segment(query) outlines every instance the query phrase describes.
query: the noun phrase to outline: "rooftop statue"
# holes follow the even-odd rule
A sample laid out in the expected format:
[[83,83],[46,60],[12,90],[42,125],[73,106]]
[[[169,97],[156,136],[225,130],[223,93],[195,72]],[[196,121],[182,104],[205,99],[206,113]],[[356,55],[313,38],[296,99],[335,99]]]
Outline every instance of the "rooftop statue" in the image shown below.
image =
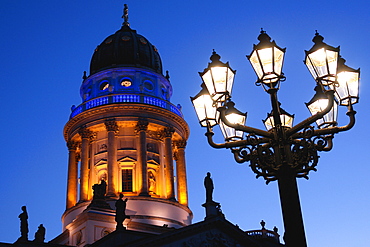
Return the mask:
[[207,172],[207,175],[204,180],[204,184],[206,191],[206,202],[211,202],[213,201],[212,197],[213,199],[213,193],[214,187],[210,172]]
[[100,184],[95,184],[92,186],[93,192],[93,200],[100,199],[104,199],[104,197],[106,193],[106,189],[107,185],[105,181],[105,180],[102,179]]
[[28,224],[28,215],[27,211],[26,206],[22,206],[21,208],[23,212],[17,217],[20,219],[20,227],[21,237],[17,240],[28,240],[28,231],[29,233]]
[[120,194],[118,199],[115,204],[116,210],[116,215],[115,220],[117,223],[116,229],[119,230],[125,229],[123,225],[124,220],[127,218],[129,218],[129,216],[127,216],[125,212],[128,199],[129,198],[125,198],[125,200],[121,199],[123,198],[123,194]]
[[45,238],[45,234],[46,230],[44,226],[42,225],[44,224],[40,224],[36,233],[35,232],[35,237],[34,242],[44,243]]

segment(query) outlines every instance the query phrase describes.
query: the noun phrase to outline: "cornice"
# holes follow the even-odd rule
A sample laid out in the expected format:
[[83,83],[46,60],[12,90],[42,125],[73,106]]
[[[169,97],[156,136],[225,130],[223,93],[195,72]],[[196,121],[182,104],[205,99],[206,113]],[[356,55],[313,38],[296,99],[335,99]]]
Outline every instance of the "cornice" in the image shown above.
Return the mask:
[[63,132],[65,140],[68,140],[69,135],[81,126],[85,125],[89,127],[89,123],[99,120],[105,119],[116,118],[116,122],[123,121],[119,118],[130,118],[137,121],[140,118],[144,116],[148,119],[148,121],[154,120],[160,122],[164,122],[162,124],[175,123],[174,127],[180,128],[181,133],[185,134],[184,138],[187,139],[190,133],[189,127],[184,119],[176,114],[168,110],[161,108],[149,105],[143,104],[126,104],[119,104],[105,105],[100,107],[96,107],[85,111],[77,115],[68,121],[65,126]]

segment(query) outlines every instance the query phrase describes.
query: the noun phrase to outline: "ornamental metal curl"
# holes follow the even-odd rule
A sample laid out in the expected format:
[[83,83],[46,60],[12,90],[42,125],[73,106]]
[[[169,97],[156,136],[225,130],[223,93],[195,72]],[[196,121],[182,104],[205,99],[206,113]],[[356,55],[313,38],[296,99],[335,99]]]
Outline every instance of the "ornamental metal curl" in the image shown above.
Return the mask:
[[308,174],[311,170],[316,171],[316,167],[318,162],[319,156],[317,152],[317,150],[314,143],[311,139],[301,139],[293,144],[291,150],[292,163],[291,166],[294,169],[296,173],[296,177],[302,177],[308,179]]
[[250,165],[251,169],[256,173],[256,178],[261,177],[263,177],[266,181],[266,183],[277,180],[277,173],[276,173],[281,165],[277,161],[276,163],[275,154],[273,149],[269,144],[265,144],[263,145],[259,145],[252,154],[251,156]]

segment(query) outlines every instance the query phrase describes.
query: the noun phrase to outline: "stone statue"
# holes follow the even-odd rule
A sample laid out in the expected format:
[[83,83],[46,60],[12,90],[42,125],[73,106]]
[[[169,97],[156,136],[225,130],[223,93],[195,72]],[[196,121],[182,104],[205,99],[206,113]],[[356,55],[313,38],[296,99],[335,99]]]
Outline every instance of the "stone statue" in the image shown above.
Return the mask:
[[28,215],[27,211],[26,206],[22,206],[21,208],[23,212],[18,216],[20,220],[20,226],[21,238],[20,236],[19,240],[28,240],[28,231],[29,233],[28,224]]
[[124,201],[122,198],[123,198],[123,194],[120,194],[118,199],[115,204],[116,209],[116,213],[115,220],[117,223],[116,229],[118,230],[120,229],[124,229],[123,224],[124,220],[127,218],[129,218],[129,216],[127,216],[125,212],[126,208],[126,204],[127,204],[128,199],[127,197]]
[[156,186],[156,182],[154,174],[150,171],[149,170],[148,177],[149,191],[154,193],[155,195]]
[[45,238],[45,234],[46,230],[44,226],[42,225],[44,224],[40,224],[36,233],[35,232],[35,237],[34,242],[43,243],[44,243]]
[[206,191],[206,202],[213,202],[212,196],[213,194],[214,187],[210,172],[207,172],[207,175],[204,180],[204,184]]
[[102,179],[100,184],[95,184],[92,186],[93,192],[93,200],[100,199],[104,199],[104,197],[106,193],[106,189],[107,185],[105,181],[105,180]]

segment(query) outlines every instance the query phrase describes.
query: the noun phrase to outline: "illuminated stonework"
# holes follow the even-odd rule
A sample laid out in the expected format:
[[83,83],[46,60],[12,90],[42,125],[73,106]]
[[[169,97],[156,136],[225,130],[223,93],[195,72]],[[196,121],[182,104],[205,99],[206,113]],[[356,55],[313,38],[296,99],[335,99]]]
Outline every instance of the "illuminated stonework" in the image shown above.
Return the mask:
[[[71,116],[64,129],[64,137],[67,143],[69,155],[66,210],[62,218],[64,233],[57,238],[60,244],[84,245],[95,242],[106,234],[115,230],[115,210],[114,204],[121,192],[128,198],[126,213],[131,218],[124,221],[124,225],[128,230],[132,230],[157,234],[165,232],[167,228],[180,228],[191,224],[192,213],[188,207],[188,195],[187,191],[185,153],[186,142],[189,136],[189,128],[182,116],[180,108],[170,103],[173,87],[154,62],[149,68],[147,64],[134,66],[125,64],[117,65],[99,58],[99,62],[94,62],[92,74],[84,79],[80,91],[82,102],[78,107],[73,106]],[[107,185],[106,201],[111,208],[100,209],[88,206],[93,198],[93,184],[99,184],[103,179]],[[140,41],[142,45],[151,45],[146,39],[144,44],[141,37],[135,31],[125,26],[124,30],[125,36],[130,32],[128,43],[135,39]],[[100,50],[114,42],[126,43],[114,39],[114,35],[101,44]],[[99,64],[112,64],[106,68],[97,68]],[[93,59],[105,55],[101,52],[95,53]],[[158,53],[155,57],[161,63]],[[121,35],[119,30],[115,35]]]

